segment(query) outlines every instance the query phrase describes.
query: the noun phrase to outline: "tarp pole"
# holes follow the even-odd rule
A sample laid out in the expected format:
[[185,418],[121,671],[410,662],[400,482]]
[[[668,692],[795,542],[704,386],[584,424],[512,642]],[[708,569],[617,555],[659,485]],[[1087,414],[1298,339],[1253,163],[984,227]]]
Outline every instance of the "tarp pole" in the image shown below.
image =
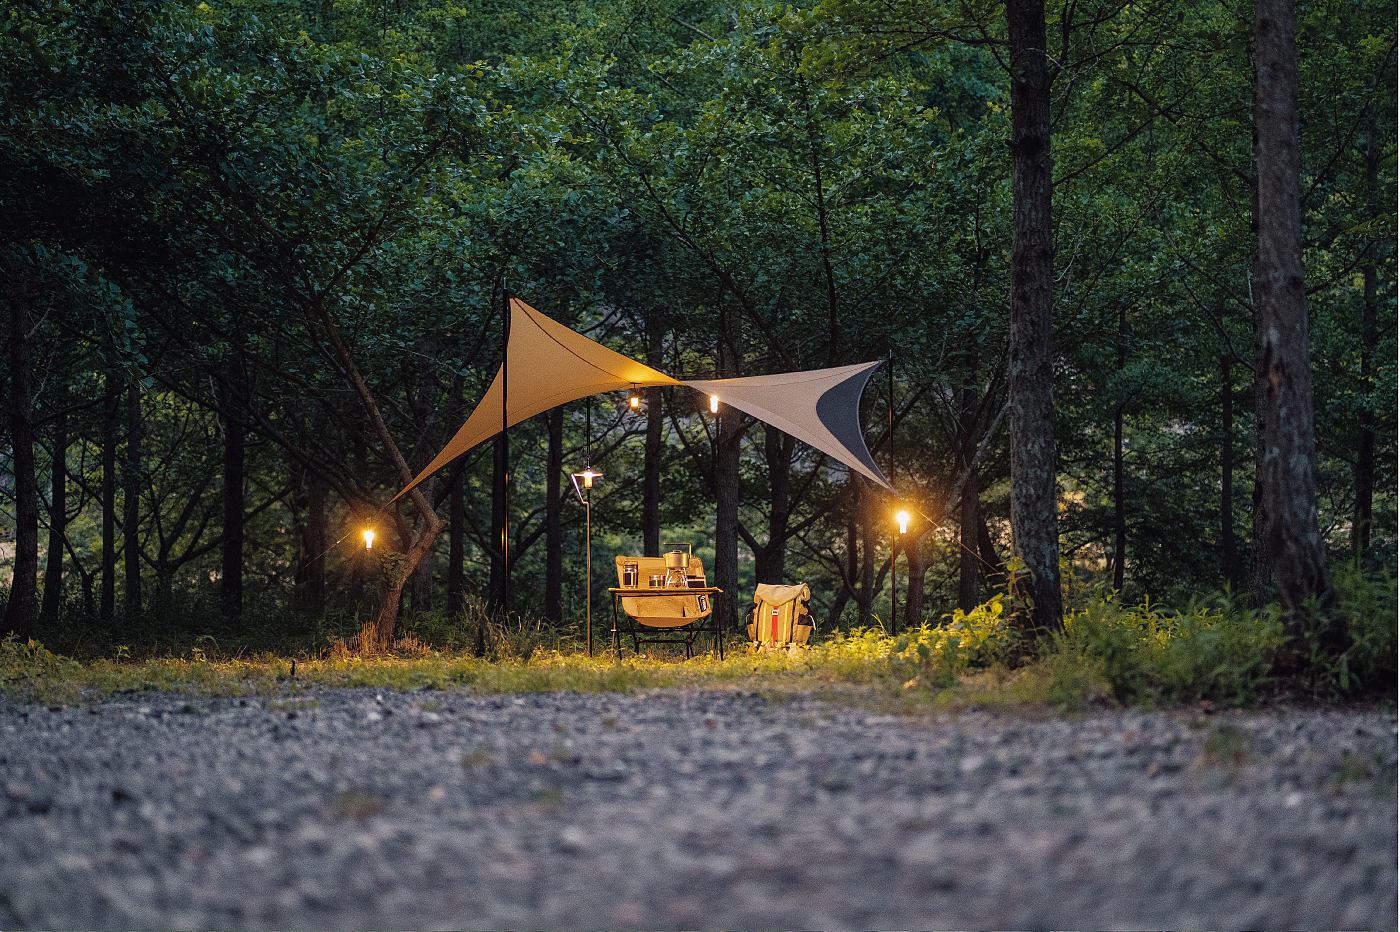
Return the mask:
[[502,585],[501,600],[503,617],[508,617],[510,604],[510,592],[508,550],[509,467],[508,416],[508,359],[511,293],[503,285],[502,352],[501,376],[502,380],[502,470],[503,474],[500,540],[502,567]]
[[[889,350],[887,381],[888,391],[889,439],[890,447],[890,484],[894,486],[896,473],[894,388],[894,353],[892,345]],[[891,566],[891,610],[890,633],[894,635],[897,625],[897,555],[899,536],[897,531],[892,537]]]

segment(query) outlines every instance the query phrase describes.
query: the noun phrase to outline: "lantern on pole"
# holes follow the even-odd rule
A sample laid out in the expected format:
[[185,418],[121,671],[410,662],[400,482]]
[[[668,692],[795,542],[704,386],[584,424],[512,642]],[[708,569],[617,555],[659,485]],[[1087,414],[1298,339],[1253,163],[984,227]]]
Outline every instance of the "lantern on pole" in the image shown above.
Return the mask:
[[585,506],[586,556],[586,637],[588,655],[592,657],[591,590],[592,575],[591,562],[591,490],[595,479],[602,478],[602,474],[592,469],[591,465],[586,465],[583,471],[571,474],[570,477],[580,502]]
[[365,547],[366,551],[371,551],[375,534],[374,530],[370,529],[366,529],[363,531],[363,535],[365,542]]

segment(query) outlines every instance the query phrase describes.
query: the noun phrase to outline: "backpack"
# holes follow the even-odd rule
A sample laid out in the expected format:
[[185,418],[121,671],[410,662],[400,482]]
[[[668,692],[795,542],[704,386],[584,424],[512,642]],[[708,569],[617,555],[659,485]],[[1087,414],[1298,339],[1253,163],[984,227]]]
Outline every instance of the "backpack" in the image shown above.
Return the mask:
[[759,583],[756,587],[754,602],[747,629],[752,648],[785,648],[797,645],[806,646],[813,628],[809,610],[810,590],[806,584],[784,586]]

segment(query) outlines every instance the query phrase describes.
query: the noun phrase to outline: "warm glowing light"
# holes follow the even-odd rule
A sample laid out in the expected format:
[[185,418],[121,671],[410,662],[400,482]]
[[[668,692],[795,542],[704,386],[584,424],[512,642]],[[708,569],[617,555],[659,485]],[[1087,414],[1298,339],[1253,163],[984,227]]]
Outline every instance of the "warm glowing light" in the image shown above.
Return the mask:
[[910,519],[909,515],[906,511],[902,510],[897,513],[896,518],[898,525],[899,533],[903,534],[907,532]]
[[629,397],[629,405],[631,409],[635,411],[639,410],[641,401],[640,396],[633,392]]
[[718,396],[712,395],[709,400],[711,413],[718,413],[720,400]]
[[580,474],[584,481],[585,488],[592,488],[594,478],[601,478],[602,474],[591,469],[591,467],[586,467],[585,471]]
[[366,550],[372,550],[373,540],[375,536],[375,531],[367,529],[362,533],[365,541]]

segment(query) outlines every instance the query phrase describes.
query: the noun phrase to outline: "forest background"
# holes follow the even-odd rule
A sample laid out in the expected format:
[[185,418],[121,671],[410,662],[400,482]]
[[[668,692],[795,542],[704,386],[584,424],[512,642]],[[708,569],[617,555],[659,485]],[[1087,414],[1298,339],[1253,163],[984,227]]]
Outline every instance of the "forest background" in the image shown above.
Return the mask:
[[[1012,537],[1013,124],[1006,18],[1001,3],[828,0],[813,6],[637,0],[5,1],[0,39],[0,268],[7,358],[0,482],[12,591],[8,629],[75,653],[215,641],[323,646],[376,612],[384,587],[412,618],[508,607],[574,631],[584,614],[584,517],[567,477],[589,461],[606,476],[592,494],[595,618],[604,616],[614,554],[657,553],[667,541],[691,541],[727,594],[717,611],[734,621],[756,581],[810,583],[820,631],[909,626],[973,608],[1026,572]],[[1053,189],[1049,277],[1056,589],[1066,608],[1104,596],[1180,604],[1225,588],[1260,605],[1275,599],[1267,524],[1259,519],[1264,448],[1259,391],[1253,3],[1200,1],[1063,3],[1045,4]],[[1396,23],[1392,5],[1333,0],[1296,5],[1302,239],[1315,432],[1318,522],[1329,562],[1393,581],[1396,556]],[[894,499],[779,431],[728,410],[716,418],[687,390],[647,389],[639,412],[622,395],[563,405],[477,450],[420,487],[432,512],[382,506],[464,420],[500,365],[505,288],[566,325],[681,379],[754,375],[886,359],[863,399],[867,443],[900,492]],[[894,535],[897,501],[916,514],[908,535]],[[372,554],[359,535],[369,525],[380,531]],[[424,559],[401,575],[416,542]]]

